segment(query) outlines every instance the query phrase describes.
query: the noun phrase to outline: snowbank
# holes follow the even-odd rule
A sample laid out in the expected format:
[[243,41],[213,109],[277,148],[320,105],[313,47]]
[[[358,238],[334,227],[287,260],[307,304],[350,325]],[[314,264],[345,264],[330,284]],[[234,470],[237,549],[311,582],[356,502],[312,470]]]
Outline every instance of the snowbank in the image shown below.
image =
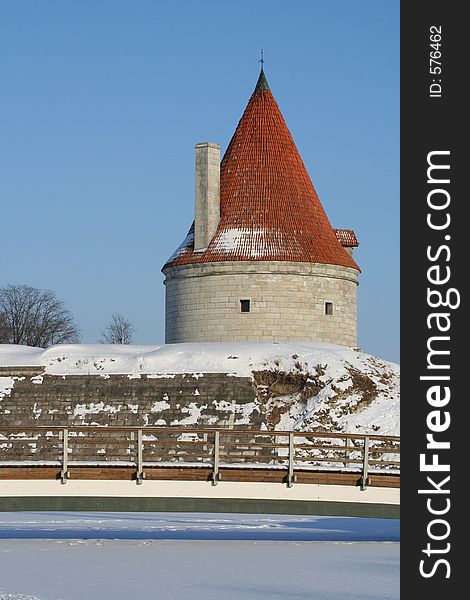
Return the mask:
[[[318,364],[327,364],[330,369],[337,369],[346,361],[360,369],[371,359],[370,355],[342,346],[323,343],[295,342],[229,342],[227,343],[187,343],[163,345],[110,345],[106,344],[74,345],[57,345],[46,350],[24,346],[5,344],[0,345],[0,367],[13,366],[45,366],[45,373],[57,375],[88,374],[162,374],[199,372],[204,373],[226,372],[241,376],[249,376],[252,371],[274,367],[287,372],[298,369],[299,362],[307,369],[316,368]],[[398,366],[390,362],[374,359],[384,365]]]

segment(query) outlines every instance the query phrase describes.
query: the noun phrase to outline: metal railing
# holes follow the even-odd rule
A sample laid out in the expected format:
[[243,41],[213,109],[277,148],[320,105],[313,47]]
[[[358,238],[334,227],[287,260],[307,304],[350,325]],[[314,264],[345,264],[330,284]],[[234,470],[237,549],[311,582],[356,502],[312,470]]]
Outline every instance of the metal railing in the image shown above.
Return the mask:
[[146,469],[158,466],[198,467],[211,467],[213,485],[217,485],[221,477],[220,468],[257,469],[285,469],[285,481],[289,488],[295,483],[297,471],[322,470],[360,473],[360,489],[367,489],[370,474],[398,474],[400,465],[400,437],[388,436],[302,431],[292,432],[242,429],[154,427],[94,427],[86,426],[52,427],[42,426],[23,428],[0,427],[0,466],[22,465],[41,466],[54,464],[60,466],[60,479],[65,484],[70,475],[69,469],[74,466],[133,466],[137,485],[143,483]]

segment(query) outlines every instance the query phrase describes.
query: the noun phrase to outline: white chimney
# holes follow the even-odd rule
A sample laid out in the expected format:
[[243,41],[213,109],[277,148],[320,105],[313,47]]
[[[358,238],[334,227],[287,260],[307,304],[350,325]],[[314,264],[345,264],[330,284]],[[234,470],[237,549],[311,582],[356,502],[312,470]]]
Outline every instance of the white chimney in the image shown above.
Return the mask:
[[195,146],[195,227],[194,232],[195,236],[194,245],[194,251],[206,249],[214,235],[220,219],[220,145],[208,142],[200,143]]

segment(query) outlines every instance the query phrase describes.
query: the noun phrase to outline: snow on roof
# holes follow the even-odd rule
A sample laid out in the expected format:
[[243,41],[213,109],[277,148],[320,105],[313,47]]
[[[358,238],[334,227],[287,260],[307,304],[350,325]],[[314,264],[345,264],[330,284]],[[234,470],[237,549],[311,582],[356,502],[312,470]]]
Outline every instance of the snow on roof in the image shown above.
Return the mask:
[[279,254],[282,254],[282,245],[283,233],[280,231],[267,231],[261,228],[254,227],[250,229],[234,228],[224,229],[214,241],[213,248],[214,252],[230,252],[237,256],[246,251],[251,258],[264,258],[266,247],[269,247],[270,257],[272,258]]
[[168,258],[167,263],[170,263],[184,254],[188,249],[192,249],[194,246],[194,222],[190,228],[185,238],[169,259]]

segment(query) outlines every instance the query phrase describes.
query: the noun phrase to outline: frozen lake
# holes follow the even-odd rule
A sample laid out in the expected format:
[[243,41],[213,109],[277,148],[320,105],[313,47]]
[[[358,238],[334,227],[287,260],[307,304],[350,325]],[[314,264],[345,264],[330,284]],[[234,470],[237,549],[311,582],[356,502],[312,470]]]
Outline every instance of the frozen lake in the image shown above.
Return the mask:
[[260,600],[264,599],[373,600],[397,600],[399,596],[399,522],[394,520],[303,516],[165,513],[0,513],[0,600],[126,600],[133,598],[140,600]]

